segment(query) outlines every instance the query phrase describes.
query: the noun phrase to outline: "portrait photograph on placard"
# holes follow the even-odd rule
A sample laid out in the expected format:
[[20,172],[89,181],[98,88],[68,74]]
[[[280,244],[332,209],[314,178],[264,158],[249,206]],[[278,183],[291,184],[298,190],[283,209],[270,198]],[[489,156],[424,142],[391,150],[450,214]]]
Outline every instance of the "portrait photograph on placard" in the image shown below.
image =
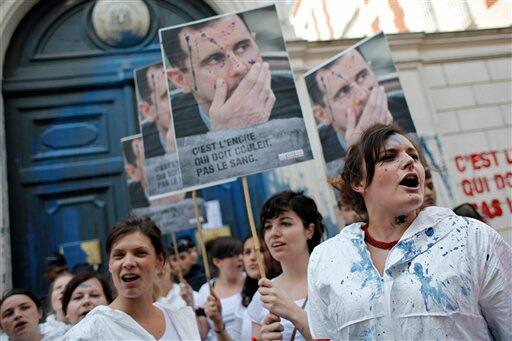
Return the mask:
[[165,72],[167,77],[171,102],[172,118],[181,173],[184,188],[251,174],[312,159],[312,153],[290,65],[275,6],[273,5],[252,10],[220,16],[159,30]]
[[332,178],[339,177],[344,164],[345,155],[350,146],[358,143],[362,133],[373,124],[380,123],[388,124],[393,122],[402,128],[405,132],[414,136],[416,131],[387,42],[385,35],[381,32],[360,42],[338,54],[321,65],[307,72],[304,77],[312,109],[316,122],[327,170],[327,177]]
[[161,196],[171,192],[181,190],[182,184],[178,158],[172,124],[171,113],[165,75],[162,63],[158,62],[133,71],[136,87],[137,108],[144,153],[143,158],[148,180],[146,190],[149,197]]
[[[159,228],[165,233],[175,232],[195,228],[195,218],[194,204],[191,198],[187,194],[183,192],[153,200],[150,200],[147,192],[148,184],[147,173],[143,161],[143,151],[142,138],[141,134],[130,136],[121,140],[129,198],[132,213],[137,216],[148,216],[153,219]],[[206,218],[203,199],[199,197],[197,203],[201,217],[201,221],[205,222]]]

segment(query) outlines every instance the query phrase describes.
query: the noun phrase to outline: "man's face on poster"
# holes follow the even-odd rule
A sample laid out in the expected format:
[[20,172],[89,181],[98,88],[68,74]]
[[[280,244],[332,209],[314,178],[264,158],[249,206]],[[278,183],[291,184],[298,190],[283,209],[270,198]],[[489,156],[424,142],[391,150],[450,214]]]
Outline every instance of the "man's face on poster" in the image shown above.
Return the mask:
[[153,66],[148,68],[146,75],[147,81],[151,90],[151,103],[144,103],[148,106],[142,110],[143,113],[150,122],[155,122],[159,129],[160,130],[165,132],[169,130],[171,117],[170,106],[167,93],[166,81],[165,73],[162,66],[156,67]]
[[345,54],[328,69],[322,69],[317,72],[315,76],[317,84],[323,95],[323,100],[324,106],[316,106],[312,109],[316,117],[326,124],[331,125],[337,130],[346,131],[348,110],[352,109],[356,116],[356,123],[358,122],[361,115],[372,90],[379,85],[376,77],[361,55],[357,50],[353,49]]
[[200,29],[183,28],[179,34],[181,48],[185,55],[184,62],[185,68],[168,72],[168,75],[175,85],[183,92],[188,93],[192,92],[196,100],[205,110],[209,110],[215,94],[215,85],[218,78],[223,79],[228,88],[227,99],[231,95],[253,64],[263,62],[255,39],[255,34],[249,31],[242,20],[236,14],[215,20]]
[[144,164],[144,158],[143,147],[141,139],[134,139],[131,141],[133,153],[135,157],[135,165],[131,165],[132,167],[128,173],[131,179],[136,182],[140,182],[143,188],[146,189],[147,185],[147,181],[146,170]]

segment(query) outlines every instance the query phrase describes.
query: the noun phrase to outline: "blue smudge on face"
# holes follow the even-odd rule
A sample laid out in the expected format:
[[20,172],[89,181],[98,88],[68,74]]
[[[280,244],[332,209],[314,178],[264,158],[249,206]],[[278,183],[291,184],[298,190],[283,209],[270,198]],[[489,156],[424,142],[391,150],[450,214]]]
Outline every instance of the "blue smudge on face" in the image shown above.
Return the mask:
[[429,299],[433,300],[436,303],[440,306],[443,307],[449,311],[454,311],[458,309],[458,304],[449,297],[443,291],[441,284],[437,282],[437,287],[432,285],[432,277],[424,275],[422,265],[418,263],[414,263],[414,273],[418,278],[421,284],[420,290],[423,298],[426,310],[430,311],[429,303]]
[[435,230],[431,227],[429,228],[425,231],[425,233],[428,237],[429,235],[429,237],[433,235],[434,231]]
[[369,281],[375,281],[376,285],[376,292],[375,290],[370,298],[374,298],[377,293],[381,291],[381,277],[375,269],[369,257],[362,239],[351,239],[352,243],[356,246],[359,254],[359,262],[354,262],[351,267],[351,273],[359,273],[363,276],[364,280],[362,284],[361,283],[361,288],[365,288]]

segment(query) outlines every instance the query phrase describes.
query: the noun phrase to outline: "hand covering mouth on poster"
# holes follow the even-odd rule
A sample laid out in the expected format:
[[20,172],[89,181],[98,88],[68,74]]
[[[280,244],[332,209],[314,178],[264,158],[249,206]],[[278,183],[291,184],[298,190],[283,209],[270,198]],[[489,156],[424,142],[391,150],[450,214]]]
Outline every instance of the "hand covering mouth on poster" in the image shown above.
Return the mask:
[[361,41],[307,72],[304,76],[311,104],[311,108],[316,120],[327,171],[328,178],[335,178],[339,176],[343,167],[346,152],[351,145],[357,144],[364,130],[376,123],[388,124],[393,122],[402,128],[406,133],[415,134],[416,130],[398,76],[385,36],[382,32]]
[[[274,28],[280,27],[275,5],[237,13],[223,15],[159,30],[163,62],[170,97],[171,119],[176,141],[177,159],[180,169],[182,187],[186,189],[195,186],[208,184],[230,178],[243,176],[309,160],[313,157],[286,50],[282,32]],[[157,188],[149,196],[161,194]]]

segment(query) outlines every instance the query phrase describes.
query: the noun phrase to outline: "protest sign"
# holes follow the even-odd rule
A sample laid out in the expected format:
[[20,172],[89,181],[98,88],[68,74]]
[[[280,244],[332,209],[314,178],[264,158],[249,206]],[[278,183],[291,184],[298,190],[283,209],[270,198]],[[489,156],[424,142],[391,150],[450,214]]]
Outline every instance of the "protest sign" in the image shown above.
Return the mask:
[[388,124],[393,122],[402,128],[408,134],[415,135],[415,128],[410,113],[388,45],[386,38],[381,32],[358,43],[311,70],[304,75],[313,113],[315,117],[327,170],[327,177],[332,178],[339,177],[344,164],[345,155],[351,145],[357,144],[364,130],[376,123]]
[[172,125],[171,115],[165,75],[161,61],[142,68],[134,70],[138,115],[141,130],[144,155],[144,165],[146,169],[147,183],[147,193],[150,198],[181,190],[182,182]]
[[182,182],[184,188],[251,174],[312,159],[312,154],[281,30],[275,7],[271,5],[253,10],[219,16],[159,30],[163,60],[169,88],[174,129]]
[[[194,204],[191,198],[187,198],[185,193],[179,193],[154,200],[148,199],[147,192],[149,179],[147,177],[147,172],[144,167],[143,161],[142,136],[139,134],[124,138],[121,140],[125,165],[125,171],[127,178],[127,183],[132,213],[138,216],[149,216],[156,224],[161,229],[162,233],[169,233],[194,228],[196,224],[196,214],[194,210]],[[199,210],[200,219],[204,220],[205,215],[204,210],[204,203],[202,198],[198,198],[197,203]]]

